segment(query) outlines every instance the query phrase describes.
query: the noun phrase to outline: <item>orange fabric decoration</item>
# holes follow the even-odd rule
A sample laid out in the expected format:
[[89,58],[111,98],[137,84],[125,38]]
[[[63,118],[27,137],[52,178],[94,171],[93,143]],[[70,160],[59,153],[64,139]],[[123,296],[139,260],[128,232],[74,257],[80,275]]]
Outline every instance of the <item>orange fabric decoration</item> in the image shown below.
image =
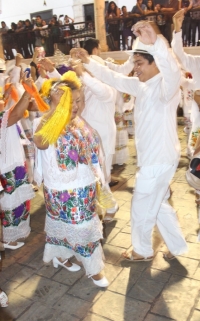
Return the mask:
[[16,89],[11,83],[7,83],[6,85],[5,83],[5,91],[9,89],[9,88],[11,89],[10,94],[10,95],[5,101],[5,105],[7,104],[9,99],[10,99],[10,97],[17,103],[19,99],[18,93]]
[[11,90],[10,94],[12,99],[16,102],[18,102],[19,98],[18,93],[16,89],[11,83],[7,83],[5,86],[5,91],[9,89],[10,86]]
[[33,82],[32,87],[31,89],[26,83],[22,82],[22,84],[25,90],[33,97],[34,97],[40,111],[44,112],[48,110],[49,110],[49,106],[43,101],[38,92],[36,85]]

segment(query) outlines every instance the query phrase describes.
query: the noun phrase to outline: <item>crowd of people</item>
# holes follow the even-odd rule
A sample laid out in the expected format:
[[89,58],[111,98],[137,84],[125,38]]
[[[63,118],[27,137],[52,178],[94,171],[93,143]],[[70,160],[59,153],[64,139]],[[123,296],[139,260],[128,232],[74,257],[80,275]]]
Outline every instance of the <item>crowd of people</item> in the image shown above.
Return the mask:
[[[183,94],[183,106],[188,136],[188,157],[192,159],[191,166],[200,147],[199,128],[200,128],[199,107],[200,103],[198,81],[199,57],[189,55],[183,52],[182,33],[181,29],[184,19],[184,10],[180,10],[173,17],[174,29],[172,45],[173,55],[166,39],[149,21],[138,21],[134,26],[133,30],[136,40],[128,60],[120,65],[100,57],[101,47],[98,39],[91,38],[85,41],[84,48],[73,48],[70,52],[71,58],[63,64],[55,66],[49,58],[38,59],[40,52],[35,50],[31,66],[27,66],[25,74],[21,53],[17,54],[14,67],[6,71],[6,62],[0,59],[0,86],[1,90],[0,103],[0,214],[2,229],[2,244],[5,250],[17,250],[26,244],[21,241],[29,236],[31,226],[30,217],[30,202],[34,195],[34,187],[43,184],[44,198],[46,209],[45,229],[46,236],[43,259],[47,263],[51,262],[56,269],[59,265],[70,272],[79,271],[83,265],[86,274],[96,286],[106,287],[110,284],[104,273],[104,258],[102,244],[102,224],[111,222],[119,208],[117,201],[111,191],[110,187],[119,183],[111,180],[111,169],[113,164],[121,165],[126,162],[128,155],[127,144],[128,136],[127,115],[134,115],[134,136],[137,154],[137,162],[138,168],[130,210],[132,250],[121,254],[129,263],[150,261],[154,259],[154,250],[152,244],[152,231],[156,224],[168,249],[163,255],[165,260],[171,260],[187,251],[187,245],[177,219],[176,213],[168,201],[170,194],[170,182],[176,171],[179,162],[180,148],[177,132],[177,108],[180,103],[181,89]],[[6,295],[0,288],[0,305],[5,308],[9,303]],[[197,180],[196,194],[199,203],[200,186]],[[194,166],[189,173],[195,177],[198,170]],[[72,263],[70,258],[74,256],[82,264]],[[185,81],[189,74],[193,83]]]
[[[110,1],[107,7],[105,17],[107,33],[111,35],[114,44],[111,50],[127,50],[132,48],[133,41],[135,38],[131,30],[138,21],[143,20],[152,21],[156,23],[164,37],[171,43],[173,26],[172,17],[175,12],[182,8],[184,9],[184,15],[182,39],[184,46],[198,46],[200,42],[200,0],[174,0],[166,1],[165,5],[161,4],[155,0],[137,0],[137,2],[130,12],[127,11],[127,7],[118,8],[114,1]],[[34,48],[43,46],[47,56],[52,56],[55,50],[60,42],[65,43],[67,49],[76,45],[70,42],[68,47],[67,37],[71,36],[75,29],[78,31],[79,25],[74,25],[74,20],[67,15],[53,16],[48,22],[39,15],[31,20],[27,19],[25,21],[19,20],[18,23],[11,23],[10,29],[6,24],[6,22],[2,21],[0,31],[6,60],[14,59],[13,49],[22,54],[24,58],[30,58],[33,54]],[[86,29],[94,31],[94,23],[91,16],[87,16]]]
[[68,31],[74,29],[74,25],[73,24],[74,20],[67,15],[63,16],[62,14],[58,19],[55,14],[49,21],[43,20],[40,14],[31,20],[27,19],[25,21],[19,20],[17,24],[13,22],[10,29],[3,20],[1,23],[0,34],[1,34],[3,47],[6,60],[14,59],[13,49],[22,54],[24,58],[31,58],[33,54],[35,47],[43,47],[45,51],[47,56],[52,56],[57,48],[57,44],[61,41],[63,35],[66,36]]
[[[156,23],[164,37],[168,40],[169,44],[171,43],[173,26],[172,17],[179,9],[184,8],[184,15],[182,39],[184,46],[194,46],[199,45],[200,37],[200,10],[200,4],[199,0],[172,0],[168,1],[164,4],[160,4],[159,1],[149,0],[137,0],[135,5],[129,13],[125,5],[120,8],[119,9],[114,1],[109,2],[106,14],[107,31],[112,34],[115,44],[116,49],[131,49],[134,37],[131,31],[132,28],[138,21],[143,20],[151,21]],[[122,47],[120,47],[120,34],[122,37]]]

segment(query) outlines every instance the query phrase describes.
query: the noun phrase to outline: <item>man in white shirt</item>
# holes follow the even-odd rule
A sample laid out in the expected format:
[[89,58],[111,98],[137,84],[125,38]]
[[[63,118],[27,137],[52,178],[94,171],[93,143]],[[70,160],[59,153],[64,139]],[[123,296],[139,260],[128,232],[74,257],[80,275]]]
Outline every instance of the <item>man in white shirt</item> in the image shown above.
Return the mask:
[[175,54],[178,60],[185,70],[186,70],[192,73],[192,76],[194,80],[195,85],[195,89],[200,89],[200,56],[191,55],[184,52],[182,42],[182,30],[181,30],[184,17],[184,9],[180,9],[173,17],[174,28],[172,44],[171,42],[173,51]]
[[83,49],[77,49],[77,57],[81,58],[85,67],[99,79],[120,91],[125,92],[136,97],[134,114],[135,122],[135,141],[137,152],[139,170],[136,176],[135,190],[132,201],[131,210],[132,245],[134,250],[129,253],[123,253],[126,260],[133,261],[148,261],[153,259],[154,253],[152,247],[151,240],[152,230],[156,224],[169,250],[165,255],[165,259],[171,259],[183,253],[187,250],[187,245],[181,232],[175,212],[168,202],[169,194],[169,184],[176,170],[178,164],[180,149],[176,126],[176,111],[180,98],[179,92],[180,82],[180,72],[177,63],[171,54],[162,38],[157,36],[150,23],[146,22],[140,22],[135,25],[135,33],[140,41],[136,41],[138,47],[133,56],[137,77],[126,77],[108,69],[92,60]]

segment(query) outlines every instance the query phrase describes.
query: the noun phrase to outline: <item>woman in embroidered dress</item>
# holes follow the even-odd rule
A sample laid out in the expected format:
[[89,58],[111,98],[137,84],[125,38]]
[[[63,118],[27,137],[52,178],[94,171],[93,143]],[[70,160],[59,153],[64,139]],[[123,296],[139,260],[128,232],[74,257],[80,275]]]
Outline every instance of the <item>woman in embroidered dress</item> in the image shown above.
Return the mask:
[[[30,205],[30,199],[34,197],[31,184],[29,184],[25,165],[25,158],[23,148],[20,141],[19,129],[16,123],[22,118],[25,111],[28,108],[31,96],[27,93],[24,93],[19,101],[14,108],[11,108],[7,110],[4,109],[5,104],[4,103],[3,97],[1,97],[0,104],[0,178],[1,184],[4,190],[1,194],[0,199],[0,218],[2,219],[4,248],[8,248],[14,250],[24,245],[24,242],[17,242],[17,240],[28,236],[30,232],[30,215],[29,211]],[[23,81],[29,86],[30,81],[24,77]]]
[[50,101],[50,111],[39,120],[35,120],[34,126],[36,129],[34,137],[34,141],[37,147],[36,154],[36,160],[35,179],[39,185],[43,179],[44,185],[44,195],[46,207],[46,220],[45,224],[46,238],[43,260],[48,263],[52,260],[55,268],[59,265],[71,271],[76,271],[80,270],[80,266],[70,262],[69,258],[75,256],[77,260],[82,262],[88,276],[91,277],[94,283],[99,286],[104,287],[108,286],[108,280],[100,273],[104,268],[102,248],[100,242],[102,235],[102,228],[101,223],[95,209],[96,189],[96,178],[102,175],[101,169],[99,163],[99,142],[98,137],[93,129],[77,116],[78,111],[82,104],[82,100],[80,94],[80,83],[74,72],[70,71],[61,77],[61,80],[50,79],[44,82],[41,92],[44,98],[47,97]]

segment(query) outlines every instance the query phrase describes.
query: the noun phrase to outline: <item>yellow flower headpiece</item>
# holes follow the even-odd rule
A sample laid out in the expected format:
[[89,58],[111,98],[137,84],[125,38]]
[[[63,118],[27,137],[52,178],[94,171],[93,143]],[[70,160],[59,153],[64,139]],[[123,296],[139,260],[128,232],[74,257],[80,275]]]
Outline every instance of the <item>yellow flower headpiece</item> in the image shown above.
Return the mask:
[[43,138],[43,143],[47,142],[50,144],[54,144],[67,124],[69,123],[71,118],[72,104],[72,89],[80,89],[81,85],[80,81],[76,75],[76,73],[72,71],[68,71],[59,79],[53,79],[45,81],[42,87],[41,92],[41,96],[44,98],[49,96],[51,88],[53,83],[58,85],[60,82],[60,87],[58,87],[64,91],[59,103],[56,108],[55,112],[52,115],[43,126],[35,135],[42,136]]

